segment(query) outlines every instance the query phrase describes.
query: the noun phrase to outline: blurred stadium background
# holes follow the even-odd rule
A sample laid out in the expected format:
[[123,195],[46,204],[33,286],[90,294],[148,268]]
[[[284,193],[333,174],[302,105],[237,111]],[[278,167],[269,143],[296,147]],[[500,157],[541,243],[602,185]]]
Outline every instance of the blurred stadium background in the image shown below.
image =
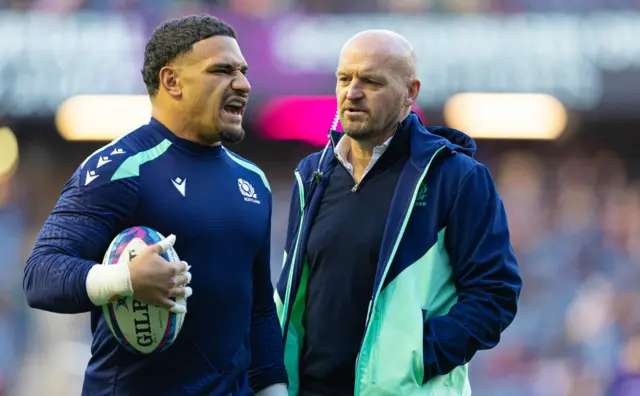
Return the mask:
[[474,396],[540,396],[640,395],[640,165],[636,151],[640,143],[640,0],[251,0],[0,0],[0,395],[78,396],[89,351],[90,334],[87,315],[67,316],[37,312],[26,307],[21,280],[25,259],[43,222],[53,206],[65,181],[86,156],[115,136],[148,120],[148,105],[140,75],[144,42],[154,27],[166,18],[201,12],[217,15],[237,28],[253,88],[246,124],[249,138],[233,149],[259,164],[270,179],[274,195],[273,279],[279,272],[293,168],[301,158],[323,144],[334,113],[334,69],[340,47],[349,36],[365,28],[388,28],[405,35],[416,46],[422,87],[418,108],[428,123],[455,126],[477,138],[479,159],[489,165],[506,205],[524,280],[519,314],[495,351],[479,353],[470,365]]

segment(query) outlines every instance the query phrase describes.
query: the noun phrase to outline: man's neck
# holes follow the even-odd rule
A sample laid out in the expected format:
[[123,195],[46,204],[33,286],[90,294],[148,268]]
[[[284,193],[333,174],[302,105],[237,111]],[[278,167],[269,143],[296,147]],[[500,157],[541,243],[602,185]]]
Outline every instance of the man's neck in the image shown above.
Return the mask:
[[367,141],[357,141],[354,139],[350,138],[350,145],[349,158],[347,159],[353,168],[354,179],[359,183],[366,169],[369,165],[372,159],[374,148],[381,145],[394,135],[396,128],[394,127],[391,131],[375,139]]
[[199,144],[206,145],[216,146],[220,144],[220,141],[214,144],[210,144],[202,140],[196,130],[191,126],[186,118],[178,113],[154,108],[152,111],[152,117],[161,123],[173,133],[179,137]]
[[363,176],[364,172],[372,160],[374,148],[381,145],[394,135],[397,131],[398,123],[405,119],[410,113],[410,109],[406,109],[399,120],[391,125],[386,130],[387,132],[373,139],[357,141],[350,137],[350,145],[349,158],[346,159],[352,165],[354,178],[358,184]]

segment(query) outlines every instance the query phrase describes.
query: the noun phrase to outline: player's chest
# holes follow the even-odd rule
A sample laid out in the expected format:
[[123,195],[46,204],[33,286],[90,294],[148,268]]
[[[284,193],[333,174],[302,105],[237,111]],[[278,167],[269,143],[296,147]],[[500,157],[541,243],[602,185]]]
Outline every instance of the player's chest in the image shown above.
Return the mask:
[[166,171],[161,176],[152,178],[141,174],[140,182],[139,199],[136,214],[136,221],[153,228],[164,234],[172,233],[184,240],[231,240],[252,245],[263,241],[267,231],[269,216],[269,197],[253,177],[225,172],[193,172],[176,170]]

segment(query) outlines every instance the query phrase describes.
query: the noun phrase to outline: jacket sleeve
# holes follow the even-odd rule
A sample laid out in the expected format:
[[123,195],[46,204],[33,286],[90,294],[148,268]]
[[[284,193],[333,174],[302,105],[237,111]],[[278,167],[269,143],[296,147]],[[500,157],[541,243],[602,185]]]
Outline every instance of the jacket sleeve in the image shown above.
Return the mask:
[[86,280],[89,270],[97,263],[101,263],[111,241],[119,232],[127,227],[137,204],[137,182],[130,178],[111,181],[113,170],[117,167],[116,160],[99,169],[91,161],[85,168],[81,166],[67,182],[55,207],[47,219],[38,236],[24,271],[23,286],[28,304],[32,308],[59,313],[79,313],[91,311],[95,306],[89,298],[86,288]]
[[252,316],[250,336],[252,361],[249,373],[249,382],[255,393],[271,385],[280,383],[288,384],[287,376],[284,364],[284,355],[281,331],[273,298],[273,287],[271,281],[270,270],[271,216],[271,195],[269,201],[270,212],[268,225],[264,243],[253,269],[253,299]]
[[445,235],[445,244],[453,270],[453,278],[458,291],[458,301],[446,315],[430,318],[424,324],[424,348],[425,382],[435,376],[446,374],[455,368],[470,361],[477,351],[493,348],[499,341],[502,333],[512,322],[516,313],[518,299],[522,284],[516,259],[510,240],[506,213],[488,169],[478,164],[463,180],[448,220]]

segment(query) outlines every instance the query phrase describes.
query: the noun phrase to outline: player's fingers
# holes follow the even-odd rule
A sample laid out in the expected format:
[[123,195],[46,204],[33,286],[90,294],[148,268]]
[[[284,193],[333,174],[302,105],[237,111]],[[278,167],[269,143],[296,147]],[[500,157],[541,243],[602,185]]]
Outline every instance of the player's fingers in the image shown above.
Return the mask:
[[188,287],[179,287],[173,288],[170,292],[170,296],[173,297],[182,297],[186,298],[190,297],[193,293],[192,288],[187,286]]
[[191,281],[191,275],[189,272],[185,272],[180,274],[176,275],[174,279],[177,286],[183,286]]
[[182,261],[178,262],[173,262],[174,274],[176,275],[184,273],[189,270],[190,267],[186,261]]
[[159,254],[167,251],[172,248],[175,243],[177,237],[173,234],[169,235],[169,236],[155,244],[153,247],[154,252],[158,253]]
[[187,312],[186,306],[181,304],[178,304],[171,300],[166,300],[173,305],[168,309],[171,311],[171,312],[179,314],[183,314]]

